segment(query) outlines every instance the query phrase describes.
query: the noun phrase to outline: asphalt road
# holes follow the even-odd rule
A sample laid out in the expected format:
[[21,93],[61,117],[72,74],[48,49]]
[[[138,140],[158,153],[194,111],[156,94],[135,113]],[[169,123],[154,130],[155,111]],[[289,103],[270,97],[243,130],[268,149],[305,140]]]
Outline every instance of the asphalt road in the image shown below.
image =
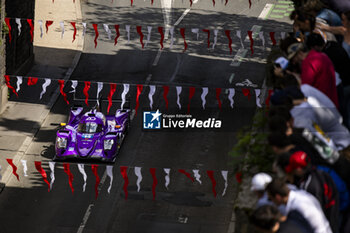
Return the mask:
[[[47,187],[34,167],[33,160],[43,160],[43,168],[49,173],[48,161],[52,159],[56,128],[51,124],[67,121],[68,109],[61,97],[56,103],[26,154],[29,174],[28,178],[22,177],[20,184],[14,177],[0,195],[0,219],[2,223],[1,232],[56,232],[73,233],[104,232],[137,233],[176,232],[227,233],[233,207],[234,187],[236,183],[230,164],[229,152],[236,142],[235,137],[238,129],[250,123],[255,110],[255,96],[250,100],[237,90],[235,98],[235,108],[230,110],[226,92],[222,92],[223,110],[219,111],[214,93],[210,92],[207,98],[207,111],[201,111],[195,107],[201,105],[199,88],[191,101],[192,113],[200,117],[218,117],[228,124],[227,128],[221,132],[211,131],[147,132],[142,130],[142,110],[148,108],[148,89],[146,85],[140,97],[140,112],[133,118],[130,129],[113,169],[114,178],[111,192],[107,192],[110,180],[106,176],[104,164],[99,164],[98,173],[101,180],[98,198],[95,200],[95,177],[91,170],[91,164],[86,164],[87,182],[86,191],[82,192],[83,180],[75,162],[70,165],[73,178],[74,195],[69,187],[67,174],[64,172],[62,163],[56,163],[55,182],[52,191],[47,193]],[[188,86],[217,88],[216,87],[228,88],[247,78],[261,87],[264,76],[264,58],[268,52],[260,46],[256,46],[254,56],[249,53],[239,64],[233,60],[239,49],[239,40],[235,39],[233,55],[229,55],[225,37],[221,34],[214,52],[205,48],[202,33],[199,42],[189,28],[229,28],[234,31],[240,29],[244,32],[259,24],[264,31],[271,31],[277,27],[282,30],[288,26],[282,23],[285,19],[271,20],[256,20],[268,1],[262,0],[255,2],[250,10],[247,1],[232,1],[225,7],[219,1],[214,9],[210,0],[200,0],[182,17],[189,6],[186,2],[174,2],[168,16],[162,8],[162,4],[170,4],[156,1],[152,8],[148,2],[136,1],[134,7],[130,8],[130,1],[117,1],[113,3],[103,0],[82,1],[83,17],[87,22],[132,25],[131,41],[128,45],[123,40],[115,47],[100,27],[100,35],[104,40],[100,40],[96,50],[93,42],[94,34],[91,28],[87,31],[82,57],[71,79],[122,83],[159,85],[154,97],[154,108],[166,112],[161,85],[170,85],[168,112],[176,112],[176,95],[175,86],[183,86],[184,90],[181,96],[184,108],[188,103]],[[177,27],[186,27],[189,46],[188,51],[183,54],[183,41],[178,34],[173,51],[168,48],[168,41],[165,49],[160,53],[158,43],[153,41],[143,51],[139,45],[135,25],[142,25],[144,34],[148,25],[152,25],[155,34],[157,26],[173,25],[182,18]],[[202,184],[192,181],[176,170],[185,168],[189,173],[193,169],[198,169],[201,175]],[[123,189],[124,181],[119,171],[119,166],[127,166],[129,179],[128,196],[126,201]],[[134,167],[142,167],[143,179],[140,192],[137,191]],[[156,168],[157,181],[155,201],[152,194],[152,178],[149,168]],[[206,172],[212,169],[217,182],[216,189],[218,196],[214,197],[212,191],[212,184]],[[229,170],[228,180],[229,184],[225,196],[221,195],[224,188],[224,181],[221,175],[222,170]],[[169,188],[165,188],[164,168],[171,168]],[[135,86],[132,87],[128,96],[132,108],[135,104]],[[93,85],[90,93],[95,93],[97,87]],[[118,85],[117,93],[121,94],[122,86]],[[78,86],[77,93],[81,92],[83,86]],[[103,95],[106,96],[108,90],[104,90]],[[78,100],[82,96],[75,96]]]

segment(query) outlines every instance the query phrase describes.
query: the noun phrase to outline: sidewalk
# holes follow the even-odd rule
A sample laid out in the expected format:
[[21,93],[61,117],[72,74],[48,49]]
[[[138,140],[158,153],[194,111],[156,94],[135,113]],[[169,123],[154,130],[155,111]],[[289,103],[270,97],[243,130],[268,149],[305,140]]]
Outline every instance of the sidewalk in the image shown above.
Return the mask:
[[[71,21],[78,22],[82,21],[80,1],[64,0],[56,1],[36,0],[35,13],[34,46],[34,52],[35,58],[34,65],[26,76],[51,78],[68,80],[79,61],[83,46],[83,40],[80,34],[81,31],[77,23],[77,33],[76,40],[72,43],[73,28],[69,27]],[[0,173],[2,174],[2,182],[6,184],[9,180],[12,171],[6,162],[6,158],[12,158],[15,165],[20,165],[20,161],[24,156],[35,135],[39,130],[41,126],[59,95],[58,87],[51,96],[47,100],[40,104],[9,101],[4,111],[0,116],[0,149],[2,158],[0,164],[3,169]],[[59,22],[65,20],[65,33],[63,39],[61,37],[61,31]],[[50,27],[47,35],[45,31],[45,24],[46,20],[53,20],[54,22]],[[40,29],[38,20],[43,20],[43,38],[40,37]],[[26,83],[21,84],[26,86]]]

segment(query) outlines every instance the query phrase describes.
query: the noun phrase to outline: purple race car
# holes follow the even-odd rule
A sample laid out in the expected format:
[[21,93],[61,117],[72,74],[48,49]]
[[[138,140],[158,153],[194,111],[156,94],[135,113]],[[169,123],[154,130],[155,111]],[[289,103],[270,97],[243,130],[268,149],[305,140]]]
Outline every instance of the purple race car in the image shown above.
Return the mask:
[[106,115],[94,109],[85,113],[83,111],[83,107],[73,107],[70,112],[68,124],[61,124],[62,127],[57,132],[55,147],[56,155],[54,156],[54,160],[62,160],[71,158],[86,159],[95,159],[107,162],[114,162],[119,151],[122,142],[127,132],[129,122],[130,110],[117,110],[115,115]]

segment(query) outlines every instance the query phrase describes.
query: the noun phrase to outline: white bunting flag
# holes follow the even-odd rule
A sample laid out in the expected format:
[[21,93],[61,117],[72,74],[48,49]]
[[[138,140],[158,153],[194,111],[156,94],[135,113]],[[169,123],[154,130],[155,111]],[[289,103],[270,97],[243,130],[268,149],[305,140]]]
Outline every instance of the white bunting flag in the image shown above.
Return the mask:
[[182,91],[182,87],[180,86],[176,86],[177,96],[177,104],[179,108],[180,109],[181,109],[180,96],[180,95]]
[[259,34],[259,38],[261,39],[263,47],[265,47],[265,40],[264,36],[263,31],[260,31]]
[[86,173],[84,169],[84,164],[77,164],[78,166],[79,172],[83,175],[84,183],[83,188],[83,192],[85,192],[86,184],[87,177]]
[[165,186],[167,190],[170,183],[170,169],[168,168],[164,168],[164,172],[166,173],[165,180]]
[[223,197],[225,195],[227,187],[228,187],[227,177],[228,175],[228,171],[221,171],[221,173],[225,181],[225,184],[224,189],[222,195]]
[[199,39],[199,29],[197,28],[193,28],[192,27],[191,32],[196,34],[197,38],[197,42]]
[[44,37],[43,36],[43,21],[42,20],[38,20],[38,21],[40,28],[40,38]]
[[51,191],[55,180],[55,171],[54,173],[55,166],[55,162],[51,161],[49,162],[50,172],[51,170],[50,177],[51,178],[50,185],[50,189]]
[[83,30],[82,37],[84,37],[86,33],[87,25],[86,27],[87,24],[83,22],[82,21]]
[[239,30],[236,31],[236,35],[240,40],[241,46],[244,50],[244,46],[241,34],[241,31]]
[[260,97],[259,97],[261,93],[261,89],[255,89],[256,99],[256,104],[260,109],[262,107],[260,101]]
[[128,38],[127,43],[127,45],[130,41],[130,25],[125,25],[126,30],[127,34],[127,40]]
[[18,26],[18,36],[20,36],[21,32],[21,27],[22,27],[21,23],[21,19],[20,18],[16,18],[16,20],[15,20]]
[[108,38],[108,40],[111,40],[111,33],[112,33],[110,29],[109,30],[109,25],[107,24],[103,24],[104,30],[106,31]]
[[147,36],[147,40],[145,44],[145,48],[147,45],[150,41],[151,36],[152,26],[147,26],[148,33]]
[[[0,164],[0,171],[1,173],[2,168]],[[0,173],[0,181],[1,179],[2,181],[2,177]]]
[[98,105],[100,106],[99,99],[99,95],[101,91],[103,88],[103,82],[97,82],[97,92],[96,97]]
[[208,93],[208,87],[203,87],[202,90],[201,98],[202,100],[202,105],[203,109],[205,109],[206,99],[205,99]]
[[286,35],[286,32],[281,32],[280,35],[281,35],[281,39],[285,39]]
[[201,175],[200,177],[199,170],[195,169],[193,170],[194,176],[198,183],[199,182],[201,185],[202,183],[200,179]]
[[76,88],[78,84],[77,80],[71,80],[72,83],[71,87],[73,90],[69,92],[71,93],[75,93],[76,92]]
[[22,84],[23,77],[21,76],[17,76],[17,84],[16,82],[17,86],[16,91],[18,93],[20,89],[20,85]]
[[47,85],[48,87],[51,83],[51,79],[47,79],[46,77],[44,84],[42,86],[42,90],[40,94],[40,99],[42,99],[42,96],[46,93]]
[[126,101],[126,96],[129,91],[130,85],[128,84],[123,84],[123,89],[122,96],[121,94],[122,100],[121,109],[123,109],[123,107]]
[[173,46],[174,40],[174,27],[171,27],[169,31],[171,35],[170,44],[170,50]]
[[64,27],[64,22],[62,21],[58,24],[60,24],[61,30],[61,40],[63,38],[65,30]]
[[107,175],[110,179],[110,183],[107,191],[108,191],[109,194],[112,186],[113,178],[113,166],[111,165],[107,165],[106,167],[106,171]]
[[156,88],[154,85],[150,85],[149,87],[150,89],[148,97],[150,102],[150,107],[152,110],[153,106],[153,96],[155,92]]
[[28,167],[27,169],[27,161],[25,160],[21,160],[21,162],[23,166],[23,173],[25,177],[29,176],[27,174]]
[[234,102],[233,98],[235,94],[235,89],[234,88],[230,88],[228,89],[229,91],[228,100],[229,98],[231,108],[233,108]]
[[137,175],[137,179],[136,183],[137,187],[138,187],[137,192],[139,192],[141,187],[140,188],[140,184],[142,180],[142,178],[141,167],[135,167],[134,170],[136,177]]
[[220,31],[218,29],[214,29],[214,40],[213,44],[212,49],[214,49],[217,42],[218,31]]

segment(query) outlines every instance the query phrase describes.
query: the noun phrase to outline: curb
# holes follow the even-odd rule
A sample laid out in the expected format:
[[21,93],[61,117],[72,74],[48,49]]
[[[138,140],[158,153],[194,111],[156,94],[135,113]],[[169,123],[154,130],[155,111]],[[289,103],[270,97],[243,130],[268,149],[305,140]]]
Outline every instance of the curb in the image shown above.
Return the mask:
[[[236,223],[236,217],[235,208],[234,206],[236,205],[237,199],[239,195],[240,191],[238,191],[237,195],[234,201],[233,202],[233,209],[229,225],[227,233],[235,233]],[[260,96],[261,96],[264,98],[260,98],[260,103],[263,107],[265,105],[263,104],[267,97],[266,95],[267,95],[268,88],[266,84],[266,77],[263,82],[262,89],[261,87],[261,92]],[[257,110],[256,111],[257,113]]]
[[[49,114],[53,106],[56,102],[59,96],[61,88],[57,87],[45,109],[42,112],[38,120],[38,126],[34,126],[30,132],[33,136],[27,136],[18,151],[13,158],[14,163],[20,163],[20,161],[25,155],[35,136],[37,134],[45,120]],[[65,80],[69,80],[73,72],[79,63],[83,48],[84,44],[84,37],[80,37],[77,48],[78,49],[71,65],[67,71],[63,79]],[[9,165],[3,174],[3,180],[2,178],[3,183],[0,183],[0,194],[4,188],[9,181],[12,173]],[[80,1],[75,1],[76,9],[77,21],[82,21],[82,14]]]

